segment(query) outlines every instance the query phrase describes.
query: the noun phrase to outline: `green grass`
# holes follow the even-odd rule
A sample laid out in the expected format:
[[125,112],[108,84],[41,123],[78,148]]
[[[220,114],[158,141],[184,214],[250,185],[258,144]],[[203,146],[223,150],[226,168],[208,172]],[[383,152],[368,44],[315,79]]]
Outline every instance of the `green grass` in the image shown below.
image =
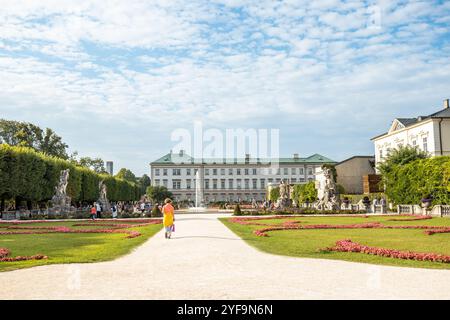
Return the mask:
[[[7,271],[41,265],[71,263],[84,263],[105,261],[115,259],[128,253],[151,237],[161,229],[163,225],[152,225],[127,229],[139,231],[142,235],[135,238],[128,239],[126,234],[69,234],[13,235],[0,235],[0,247],[6,248],[11,251],[10,257],[19,256],[28,256],[38,254],[48,255],[48,259],[13,262],[0,262],[0,271]],[[28,226],[65,226],[75,229],[91,229],[94,227],[74,227],[73,224],[84,223],[87,221],[74,221],[72,222],[51,222],[45,223],[25,224]],[[0,231],[5,229],[5,224],[0,224]],[[108,230],[108,227],[97,226],[98,229],[103,228]],[[122,224],[125,222],[121,221],[116,223]]]
[[[242,225],[230,222],[228,218],[221,218],[222,222],[235,233],[249,244],[262,251],[273,254],[299,257],[331,259],[395,266],[442,269],[450,269],[450,264],[397,259],[357,253],[325,252],[319,250],[328,247],[333,247],[337,240],[349,239],[363,245],[418,252],[429,252],[450,255],[450,233],[428,236],[421,230],[383,229],[300,230],[274,231],[268,233],[270,237],[259,237],[253,234],[254,230],[265,228],[261,226],[254,226]],[[355,217],[293,217],[286,220],[298,220],[305,224],[349,224],[373,222],[380,222],[386,225],[413,225],[450,226],[450,218],[434,218],[429,220],[415,221],[388,221],[391,217],[371,217],[367,218]],[[256,221],[262,223],[280,224],[284,220],[272,220],[268,219]]]

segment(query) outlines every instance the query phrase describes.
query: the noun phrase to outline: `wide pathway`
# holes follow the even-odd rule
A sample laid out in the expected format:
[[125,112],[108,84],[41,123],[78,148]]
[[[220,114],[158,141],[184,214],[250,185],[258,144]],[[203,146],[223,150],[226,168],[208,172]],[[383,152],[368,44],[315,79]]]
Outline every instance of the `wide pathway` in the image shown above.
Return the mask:
[[52,265],[0,273],[0,299],[273,299],[450,299],[450,271],[391,267],[327,260],[295,258],[272,255],[260,252],[236,236],[217,219],[220,215],[213,214],[177,215],[176,232],[171,240],[164,239],[163,231],[157,234],[130,254],[114,261],[90,264]]

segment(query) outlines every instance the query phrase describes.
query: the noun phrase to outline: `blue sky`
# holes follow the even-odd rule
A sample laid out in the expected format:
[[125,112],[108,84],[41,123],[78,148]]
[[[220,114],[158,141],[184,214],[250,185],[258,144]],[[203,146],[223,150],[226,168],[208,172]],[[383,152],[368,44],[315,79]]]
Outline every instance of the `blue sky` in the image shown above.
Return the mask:
[[116,169],[127,166],[139,175],[148,171],[148,163],[166,153],[175,143],[170,140],[171,130],[178,128],[192,129],[194,121],[201,120],[206,128],[280,128],[280,153],[287,156],[297,152],[304,157],[317,152],[339,161],[356,154],[374,154],[370,138],[385,131],[393,118],[425,115],[441,109],[443,99],[450,97],[450,3],[445,1],[346,1],[334,0],[312,1],[295,0],[277,1],[258,0],[240,1],[235,0],[191,1],[172,0],[156,1],[109,1],[107,7],[103,1],[16,1],[2,0],[0,14],[0,117],[28,121],[54,129],[80,155],[96,156],[115,161]]

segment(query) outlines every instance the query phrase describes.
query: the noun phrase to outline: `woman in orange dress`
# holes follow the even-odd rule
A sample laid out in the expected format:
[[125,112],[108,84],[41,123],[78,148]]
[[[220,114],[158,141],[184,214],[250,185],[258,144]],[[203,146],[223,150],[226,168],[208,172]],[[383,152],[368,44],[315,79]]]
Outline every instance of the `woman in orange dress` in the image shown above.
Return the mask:
[[175,219],[174,214],[174,208],[172,204],[172,200],[168,198],[164,200],[165,204],[162,209],[163,217],[163,224],[165,228],[165,237],[166,239],[170,239]]

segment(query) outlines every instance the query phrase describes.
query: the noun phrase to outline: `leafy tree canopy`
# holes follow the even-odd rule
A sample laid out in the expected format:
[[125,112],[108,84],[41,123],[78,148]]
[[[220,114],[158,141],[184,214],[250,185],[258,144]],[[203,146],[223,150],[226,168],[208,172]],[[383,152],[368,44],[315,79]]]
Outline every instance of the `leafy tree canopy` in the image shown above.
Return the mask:
[[131,170],[124,168],[123,168],[119,170],[115,177],[120,179],[135,183],[137,182],[137,179],[135,175]]
[[149,186],[147,189],[147,196],[152,200],[156,202],[161,203],[167,198],[171,198],[174,196],[173,195],[166,187],[162,186]]
[[383,176],[384,175],[392,171],[395,166],[402,166],[417,160],[429,158],[429,154],[421,150],[416,147],[406,146],[402,146],[396,149],[392,149],[384,160],[384,161],[379,164],[379,169]]
[[74,160],[79,165],[90,169],[97,173],[102,174],[106,174],[107,172],[105,166],[105,161],[100,158],[82,157],[78,160]]
[[53,156],[64,159],[69,159],[67,152],[68,145],[63,142],[61,137],[56,134],[52,129],[47,128],[44,130],[37,126],[31,123],[0,119],[0,143],[4,143],[12,146],[27,147],[43,153],[49,156]]

